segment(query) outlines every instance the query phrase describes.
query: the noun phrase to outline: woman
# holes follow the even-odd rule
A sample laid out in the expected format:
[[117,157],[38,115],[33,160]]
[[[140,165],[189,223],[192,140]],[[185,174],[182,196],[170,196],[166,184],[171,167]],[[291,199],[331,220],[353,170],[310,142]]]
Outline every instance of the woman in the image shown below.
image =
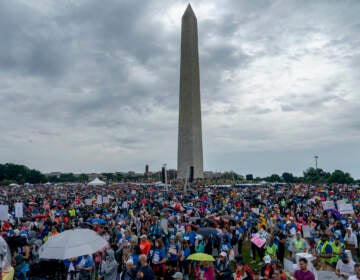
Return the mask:
[[189,278],[190,267],[190,263],[187,261],[187,257],[190,255],[190,251],[189,244],[186,240],[183,240],[181,244],[181,249],[179,253],[179,263],[180,269],[184,276],[184,280],[188,280]]
[[117,261],[115,260],[114,251],[110,249],[105,249],[104,254],[105,252],[105,255],[102,261],[100,271],[100,276],[101,274],[103,280],[111,280],[116,279],[117,275],[117,271],[118,265]]
[[155,239],[155,248],[152,252],[151,257],[151,262],[154,273],[154,275],[158,277],[163,280],[166,272],[166,268],[165,264],[167,259],[164,244],[162,240],[161,239],[157,239],[156,241]]
[[195,279],[198,280],[214,280],[215,275],[213,266],[211,262],[201,262],[196,265],[195,272]]
[[244,263],[243,261],[239,261],[236,265],[236,269],[234,273],[233,274],[233,279],[236,280],[252,280],[252,278],[250,274],[245,268]]

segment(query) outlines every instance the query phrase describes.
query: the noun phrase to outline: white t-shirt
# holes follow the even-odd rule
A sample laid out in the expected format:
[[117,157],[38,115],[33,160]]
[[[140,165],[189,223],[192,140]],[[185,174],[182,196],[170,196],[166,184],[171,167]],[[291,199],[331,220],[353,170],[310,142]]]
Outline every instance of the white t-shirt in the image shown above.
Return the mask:
[[354,275],[355,273],[354,267],[355,263],[351,260],[346,264],[341,260],[337,261],[336,270],[339,270],[341,274],[344,274],[348,276],[350,275]]

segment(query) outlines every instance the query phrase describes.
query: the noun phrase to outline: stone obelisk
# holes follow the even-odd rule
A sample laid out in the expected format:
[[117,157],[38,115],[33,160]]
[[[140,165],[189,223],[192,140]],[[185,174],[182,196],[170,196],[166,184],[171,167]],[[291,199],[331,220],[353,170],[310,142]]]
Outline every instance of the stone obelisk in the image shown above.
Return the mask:
[[178,153],[178,159],[177,178],[190,178],[193,171],[193,178],[203,178],[203,160],[202,137],[201,114],[200,87],[199,67],[198,44],[197,20],[190,3],[182,16],[181,39],[181,53],[180,76],[179,116]]

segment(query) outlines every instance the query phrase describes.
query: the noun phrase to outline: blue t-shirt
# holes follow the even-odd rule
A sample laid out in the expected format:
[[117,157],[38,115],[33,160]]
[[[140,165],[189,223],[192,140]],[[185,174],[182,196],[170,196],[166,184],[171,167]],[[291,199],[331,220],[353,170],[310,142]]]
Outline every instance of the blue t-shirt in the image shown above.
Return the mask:
[[156,264],[157,263],[158,263],[165,258],[166,258],[166,254],[164,249],[155,248],[152,253],[152,262]]

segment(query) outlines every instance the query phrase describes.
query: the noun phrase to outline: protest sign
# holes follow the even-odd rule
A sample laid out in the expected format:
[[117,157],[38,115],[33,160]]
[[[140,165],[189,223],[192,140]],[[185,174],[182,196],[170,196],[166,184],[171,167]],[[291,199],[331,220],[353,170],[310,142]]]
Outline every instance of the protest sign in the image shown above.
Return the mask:
[[102,197],[103,196],[99,195],[98,194],[96,203],[98,204],[102,204]]
[[255,244],[256,246],[260,248],[266,243],[266,239],[260,238],[258,234],[254,234],[252,238],[251,237],[251,242]]
[[304,225],[302,226],[303,236],[305,238],[310,238],[311,236],[310,231],[310,227],[308,225]]
[[8,205],[0,205],[0,220],[3,221],[7,221],[9,217],[8,214]]
[[334,201],[322,201],[322,205],[324,210],[331,209],[335,209],[335,205]]
[[339,209],[340,214],[354,214],[354,212],[353,205],[349,203],[344,203],[346,204],[340,204],[340,206],[338,206],[338,211]]
[[21,202],[17,202],[19,203],[15,203],[15,217],[20,218],[24,217],[23,216],[23,203]]
[[92,199],[85,199],[85,205],[90,206],[92,205]]

